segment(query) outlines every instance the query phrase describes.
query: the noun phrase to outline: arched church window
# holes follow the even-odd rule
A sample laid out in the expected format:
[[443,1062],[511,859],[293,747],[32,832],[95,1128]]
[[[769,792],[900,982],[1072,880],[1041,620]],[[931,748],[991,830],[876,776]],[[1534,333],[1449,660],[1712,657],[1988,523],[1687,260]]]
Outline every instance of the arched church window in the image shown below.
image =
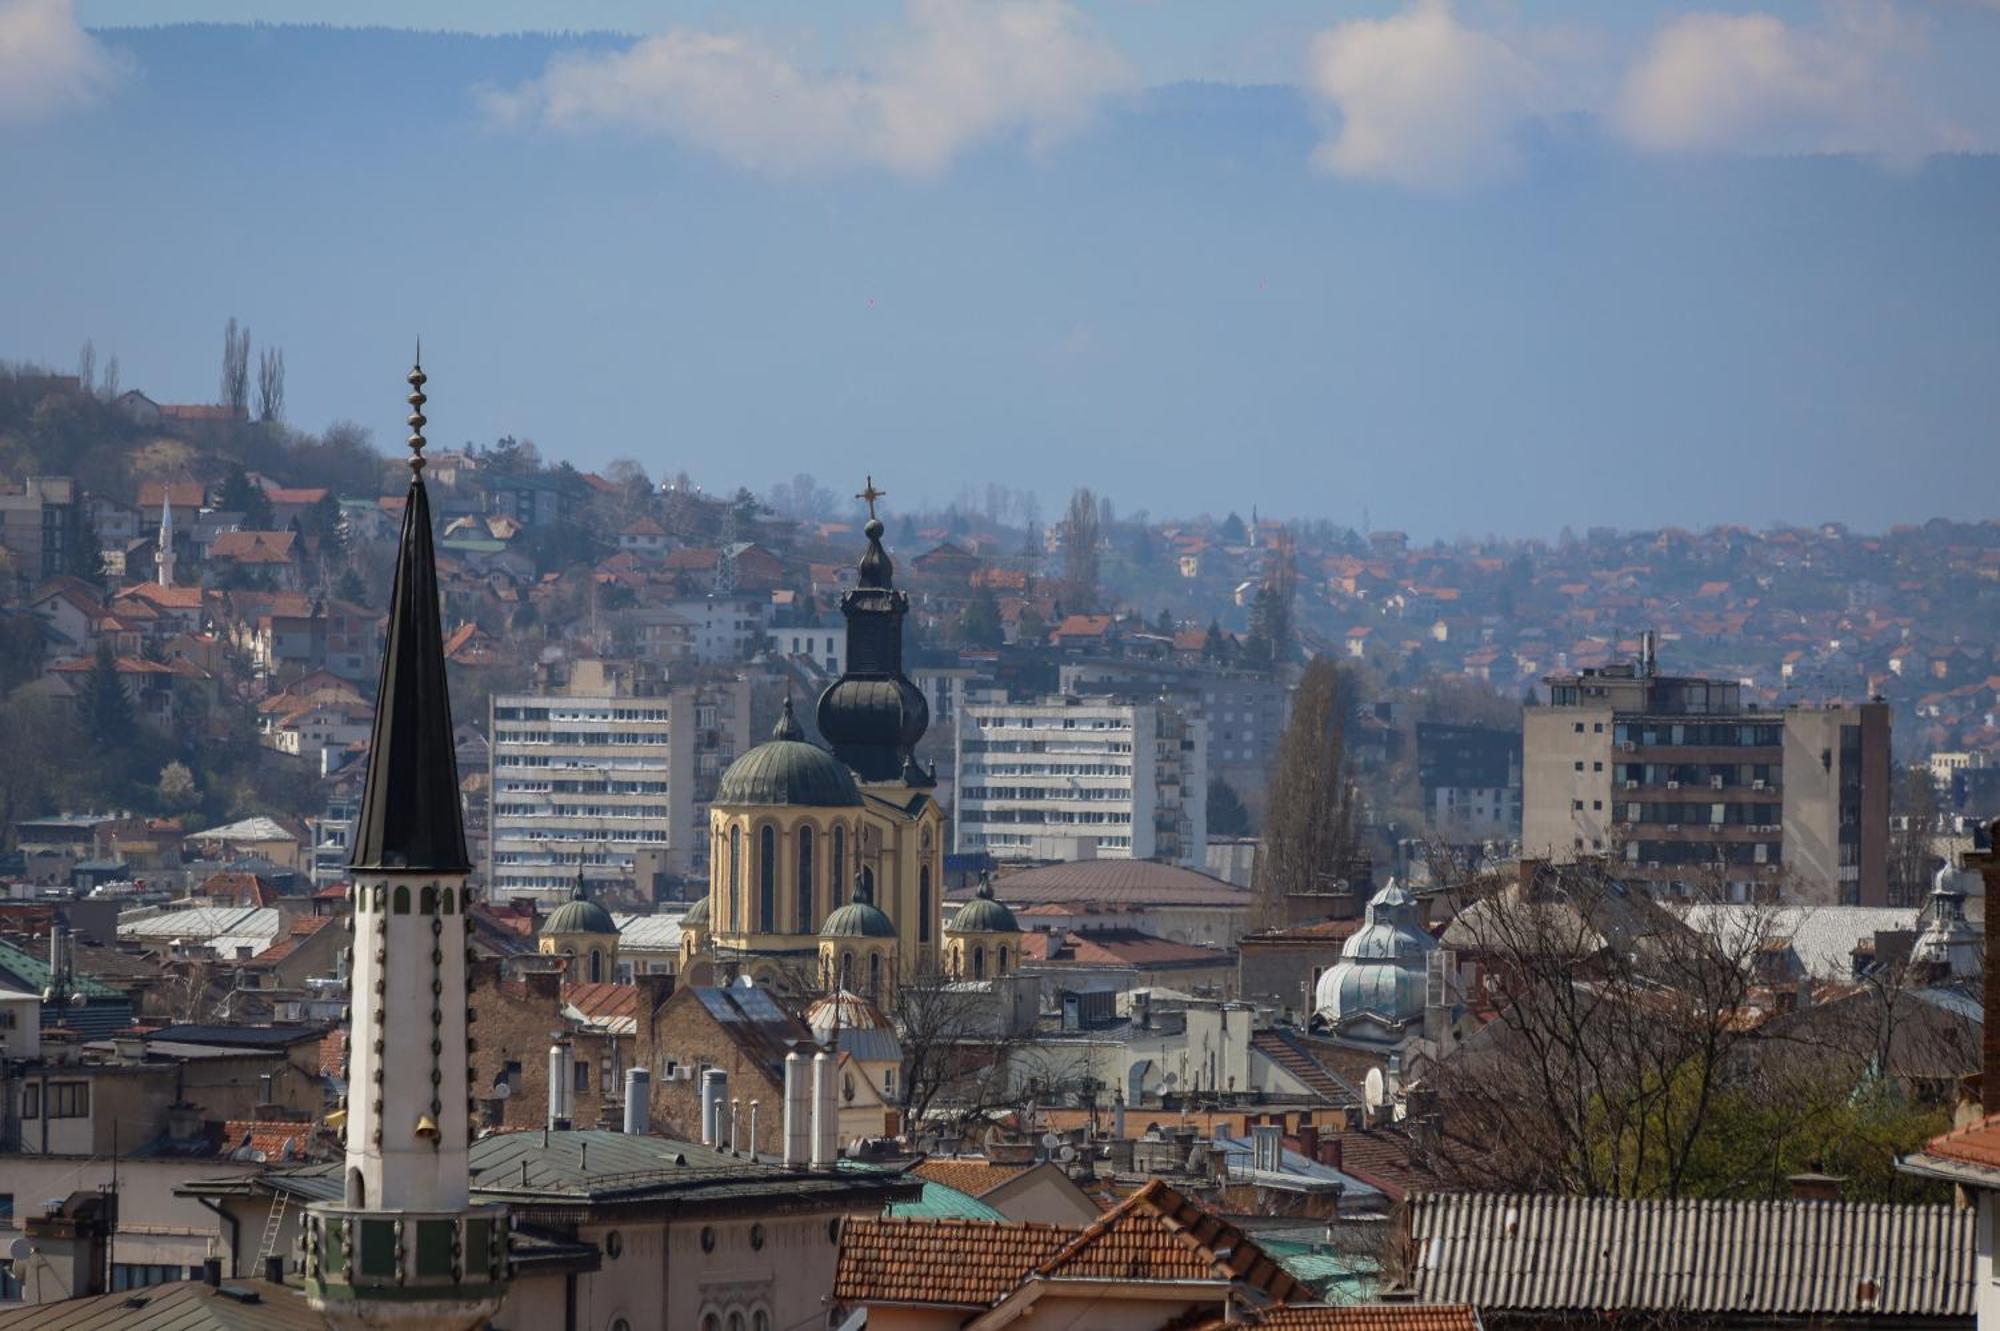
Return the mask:
[[1009,960],[1007,947],[1003,945],[998,950],[997,955],[996,976],[1003,976],[1007,973]]
[[765,932],[775,932],[778,927],[776,906],[777,858],[777,841],[775,828],[767,823],[760,831],[758,859],[759,879],[759,915],[757,927]]
[[796,932],[803,934],[815,933],[819,922],[814,914],[814,829],[810,826],[800,826],[797,835],[796,891]]
[[732,825],[729,834],[728,868],[729,880],[728,909],[728,923],[730,928],[741,931],[742,927],[741,904],[741,825]]
[[394,914],[401,915],[408,915],[410,906],[410,897],[407,885],[397,885],[394,889],[392,899],[392,909]]
[[836,824],[832,831],[830,873],[830,891],[832,899],[829,911],[845,903],[846,891],[846,829]]
[[974,947],[973,954],[973,979],[982,981],[985,977],[985,953],[983,945]]
[[448,916],[455,914],[456,899],[454,889],[448,886],[441,891],[440,904],[441,913]]
[[591,983],[600,983],[603,978],[603,953],[594,947],[590,952],[589,974]]
[[419,913],[425,915],[433,915],[437,913],[438,900],[437,895],[438,890],[435,884],[426,884],[421,890],[419,896]]
[[919,869],[918,915],[918,942],[927,943],[931,942],[932,894],[932,883],[930,866],[926,865]]

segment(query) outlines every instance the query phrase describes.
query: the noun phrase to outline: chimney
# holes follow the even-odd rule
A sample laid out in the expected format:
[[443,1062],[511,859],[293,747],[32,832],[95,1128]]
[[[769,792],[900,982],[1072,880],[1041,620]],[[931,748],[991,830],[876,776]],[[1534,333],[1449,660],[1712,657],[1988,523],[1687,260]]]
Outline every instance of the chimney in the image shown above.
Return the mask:
[[265,1258],[263,1277],[267,1282],[275,1284],[283,1284],[285,1276],[285,1257],[278,1255],[273,1255]]
[[220,1259],[212,1257],[206,1259],[202,1265],[202,1282],[211,1288],[220,1288],[222,1276],[222,1264]]
[[753,1098],[749,1105],[749,1151],[752,1164],[757,1162],[758,1142],[757,1137],[759,1122],[760,1101]]
[[703,1070],[701,1078],[701,1145],[720,1148],[722,1141],[722,1109],[727,1097],[727,1074],[723,1069],[710,1067]]
[[805,1168],[809,1162],[812,1148],[812,1109],[810,1075],[811,1059],[795,1049],[784,1058],[783,1103],[783,1164],[789,1168]]
[[646,1135],[650,1130],[650,1072],[645,1068],[634,1067],[626,1069],[623,1106],[623,1131],[629,1135]]
[[1344,1158],[1343,1141],[1337,1134],[1319,1139],[1317,1158],[1320,1164],[1338,1170],[1344,1169]]
[[1320,1139],[1317,1126],[1307,1123],[1300,1123],[1296,1134],[1300,1154],[1311,1160],[1318,1160]]
[[[2000,1012],[2000,950],[2000,911],[1994,908],[2000,901],[2000,820],[1995,820],[1991,829],[1996,835],[1986,850],[1965,853],[1964,859],[1968,867],[1976,868],[1982,877],[1987,907],[1984,913],[1985,950],[1984,975],[1984,1006],[1987,1013]],[[1989,1020],[1983,1024],[1983,1052],[1980,1080],[1980,1105],[1982,1113],[1989,1116],[2000,1112],[2000,1022]]]
[[547,1127],[551,1130],[568,1130],[572,1125],[572,1068],[570,1047],[565,1040],[559,1039],[550,1045],[548,1056],[548,1080]]
[[813,1058],[812,1089],[813,1113],[811,1163],[814,1168],[833,1168],[839,1156],[838,1095],[836,1081],[836,1061],[832,1053],[822,1050]]

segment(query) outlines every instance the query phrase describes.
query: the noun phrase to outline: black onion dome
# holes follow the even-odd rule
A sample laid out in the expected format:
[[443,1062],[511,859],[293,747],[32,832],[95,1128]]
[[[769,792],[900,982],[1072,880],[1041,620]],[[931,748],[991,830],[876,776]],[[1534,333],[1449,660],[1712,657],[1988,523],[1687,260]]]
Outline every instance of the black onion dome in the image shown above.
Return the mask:
[[757,806],[784,805],[819,808],[860,806],[862,799],[850,771],[830,753],[804,739],[789,697],[771,739],[738,757],[722,775],[712,804],[718,806]]

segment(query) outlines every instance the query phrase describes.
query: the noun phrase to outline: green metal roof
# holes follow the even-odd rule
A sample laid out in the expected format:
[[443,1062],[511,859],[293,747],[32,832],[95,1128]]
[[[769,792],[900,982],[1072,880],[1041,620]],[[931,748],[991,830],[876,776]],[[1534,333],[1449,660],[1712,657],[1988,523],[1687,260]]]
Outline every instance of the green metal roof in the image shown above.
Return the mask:
[[[941,1219],[961,1219],[1004,1222],[1005,1214],[961,1190],[923,1179],[922,1197],[913,1201],[895,1202],[886,1207],[884,1214],[890,1218]],[[891,1176],[899,1175],[915,1182],[919,1176],[862,1162],[842,1160],[838,1167],[845,1171]]]
[[[0,942],[0,972],[15,977],[23,988],[39,994],[48,987],[52,974],[47,963],[20,949]],[[112,999],[124,996],[120,991],[86,975],[78,974],[73,977],[77,986],[87,997]]]

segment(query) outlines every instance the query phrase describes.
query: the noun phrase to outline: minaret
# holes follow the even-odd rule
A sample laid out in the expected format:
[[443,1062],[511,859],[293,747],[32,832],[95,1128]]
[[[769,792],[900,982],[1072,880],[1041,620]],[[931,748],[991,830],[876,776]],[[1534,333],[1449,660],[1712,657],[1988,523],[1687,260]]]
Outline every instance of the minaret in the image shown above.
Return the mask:
[[871,475],[858,498],[868,503],[869,517],[863,531],[869,544],[858,566],[858,586],[842,595],[840,606],[848,625],[846,671],[819,698],[816,714],[819,729],[837,757],[866,782],[924,786],[935,784],[915,766],[914,749],[928,727],[928,705],[922,693],[902,672],[902,624],[908,610],[908,594],[893,587],[893,564],[882,545],[884,526],[875,513],[875,503],[887,493],[874,488]]
[[468,1204],[471,1121],[466,878],[470,868],[461,819],[428,500],[423,478],[424,375],[419,364],[409,374],[411,470],[367,771],[351,859],[349,1065],[343,1200],[313,1206],[306,1228],[306,1285],[312,1304],[338,1325],[460,1330],[481,1325],[498,1308],[510,1272],[505,1211]]
[[171,485],[164,490],[155,558],[158,585],[163,588],[172,588],[176,557],[173,545],[173,527],[171,503]]

